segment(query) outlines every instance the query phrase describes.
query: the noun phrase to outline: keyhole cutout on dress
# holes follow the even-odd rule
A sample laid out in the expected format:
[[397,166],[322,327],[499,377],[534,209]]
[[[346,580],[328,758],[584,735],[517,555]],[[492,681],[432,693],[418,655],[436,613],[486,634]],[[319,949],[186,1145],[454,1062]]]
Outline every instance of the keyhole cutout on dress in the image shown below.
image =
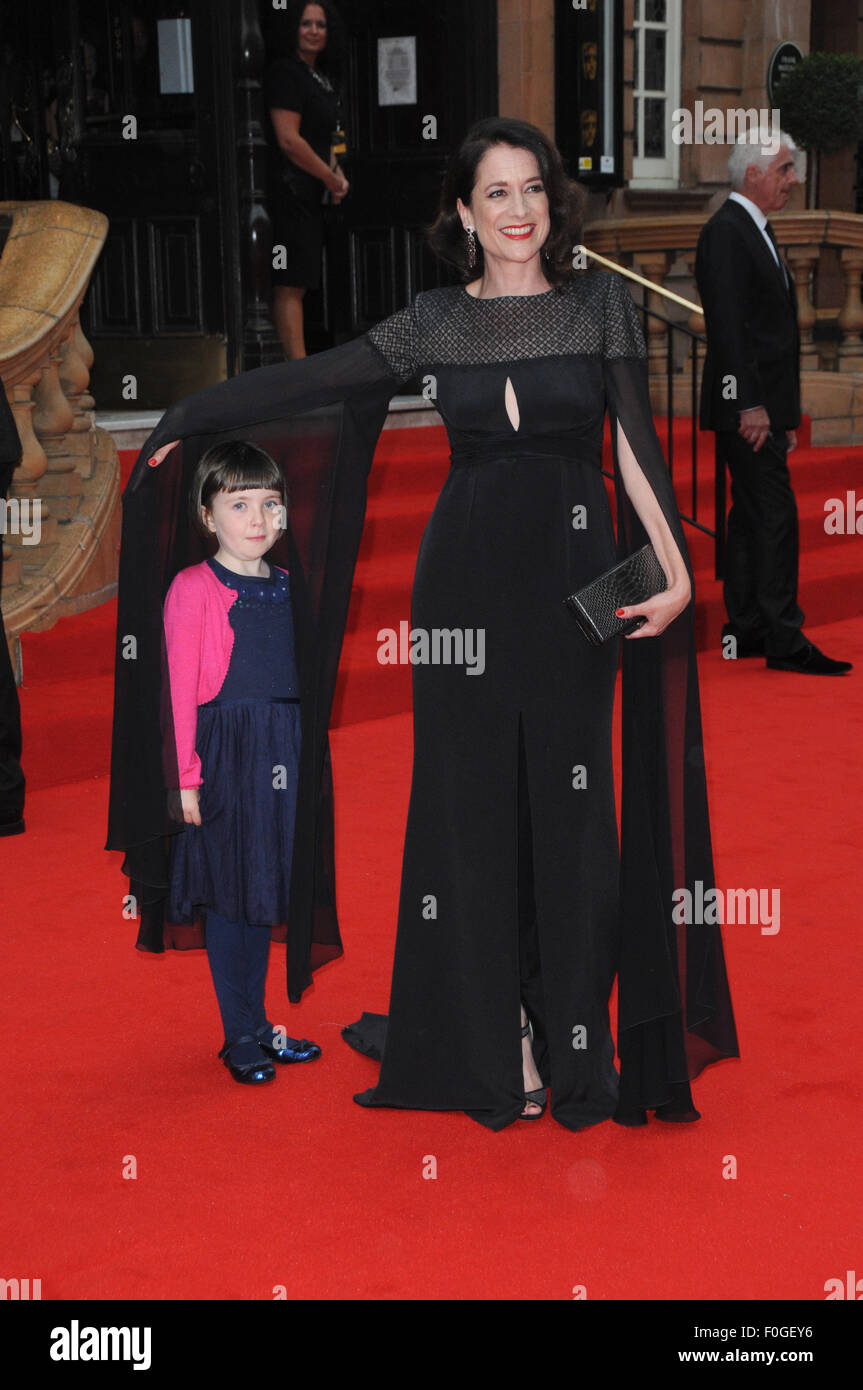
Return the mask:
[[519,430],[520,416],[519,409],[516,395],[509,375],[506,380],[505,395],[505,404],[507,413],[514,430]]

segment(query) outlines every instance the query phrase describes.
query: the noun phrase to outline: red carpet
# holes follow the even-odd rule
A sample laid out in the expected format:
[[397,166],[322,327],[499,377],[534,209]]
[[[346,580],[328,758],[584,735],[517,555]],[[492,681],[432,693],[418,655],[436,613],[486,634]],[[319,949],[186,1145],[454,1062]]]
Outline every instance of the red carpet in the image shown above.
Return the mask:
[[[718,884],[781,890],[781,927],[773,936],[752,925],[725,927],[727,959],[743,1057],[709,1068],[693,1086],[701,1123],[630,1130],[608,1123],[574,1136],[546,1117],[493,1134],[459,1114],[363,1110],[350,1097],[374,1082],[376,1067],[343,1044],[338,1029],[365,1009],[386,1010],[411,759],[408,670],[376,665],[376,629],[406,616],[415,547],[447,462],[438,430],[386,431],[379,449],[332,741],[337,788],[339,901],[346,956],[323,970],[301,1006],[286,1004],[281,949],[274,946],[268,995],[271,1018],[323,1044],[321,1062],[283,1070],[261,1091],[235,1086],[215,1055],[222,1038],[206,961],[201,952],[151,957],[134,951],[135,924],[123,921],[120,855],[104,853],[114,605],[24,637],[27,834],[0,843],[4,863],[5,993],[13,1026],[5,1028],[3,1276],[42,1278],[42,1298],[269,1299],[284,1284],[290,1298],[571,1299],[574,1285],[585,1285],[588,1299],[824,1299],[824,1282],[859,1267],[859,911],[855,893],[863,819],[857,781],[863,734],[859,646],[863,630],[863,541],[823,535],[823,501],[854,486],[860,450],[801,450],[794,467],[802,525],[801,597],[809,632],[829,654],[856,660],[852,676],[828,681],[769,672],[761,662],[723,663],[717,648],[721,599],[706,572],[710,548],[694,543],[704,640],[700,669]],[[422,1177],[432,1155],[438,1177]]]

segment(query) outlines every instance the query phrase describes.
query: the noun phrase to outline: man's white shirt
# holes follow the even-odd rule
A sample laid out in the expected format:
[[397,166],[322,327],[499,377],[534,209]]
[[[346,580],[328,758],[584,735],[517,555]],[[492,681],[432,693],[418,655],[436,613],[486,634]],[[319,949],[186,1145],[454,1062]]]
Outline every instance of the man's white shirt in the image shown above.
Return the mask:
[[767,216],[755,203],[740,193],[734,191],[729,194],[729,197],[744,207],[758,227],[775,263],[781,268],[787,285],[787,275],[777,255],[776,249],[766,231]]

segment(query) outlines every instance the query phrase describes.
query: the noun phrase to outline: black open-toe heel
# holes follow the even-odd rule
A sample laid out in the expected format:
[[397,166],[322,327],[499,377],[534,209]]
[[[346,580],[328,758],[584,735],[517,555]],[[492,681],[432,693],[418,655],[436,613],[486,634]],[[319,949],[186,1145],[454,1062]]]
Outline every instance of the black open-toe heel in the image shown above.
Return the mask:
[[243,1035],[224,1044],[218,1055],[224,1062],[234,1080],[242,1084],[261,1084],[275,1079],[276,1073],[272,1062],[264,1058],[259,1061],[236,1065],[230,1060],[230,1052],[232,1048],[241,1043],[259,1043],[258,1039],[251,1035]]
[[[530,1114],[520,1114],[519,1118],[525,1120],[535,1120],[540,1118],[545,1110],[547,1102],[547,1088],[542,1088],[526,1092],[524,1097],[525,1105],[532,1103],[540,1106],[539,1112]],[[521,1037],[529,1036],[530,1030],[530,1024],[525,1024],[521,1030]]]

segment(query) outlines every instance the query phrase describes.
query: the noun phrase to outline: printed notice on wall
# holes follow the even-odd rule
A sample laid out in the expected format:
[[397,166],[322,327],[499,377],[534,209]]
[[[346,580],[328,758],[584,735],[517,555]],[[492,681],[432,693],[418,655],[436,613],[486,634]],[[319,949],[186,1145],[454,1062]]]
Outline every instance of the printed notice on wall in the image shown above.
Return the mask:
[[415,104],[417,100],[417,79],[416,36],[378,38],[378,104],[382,106]]

